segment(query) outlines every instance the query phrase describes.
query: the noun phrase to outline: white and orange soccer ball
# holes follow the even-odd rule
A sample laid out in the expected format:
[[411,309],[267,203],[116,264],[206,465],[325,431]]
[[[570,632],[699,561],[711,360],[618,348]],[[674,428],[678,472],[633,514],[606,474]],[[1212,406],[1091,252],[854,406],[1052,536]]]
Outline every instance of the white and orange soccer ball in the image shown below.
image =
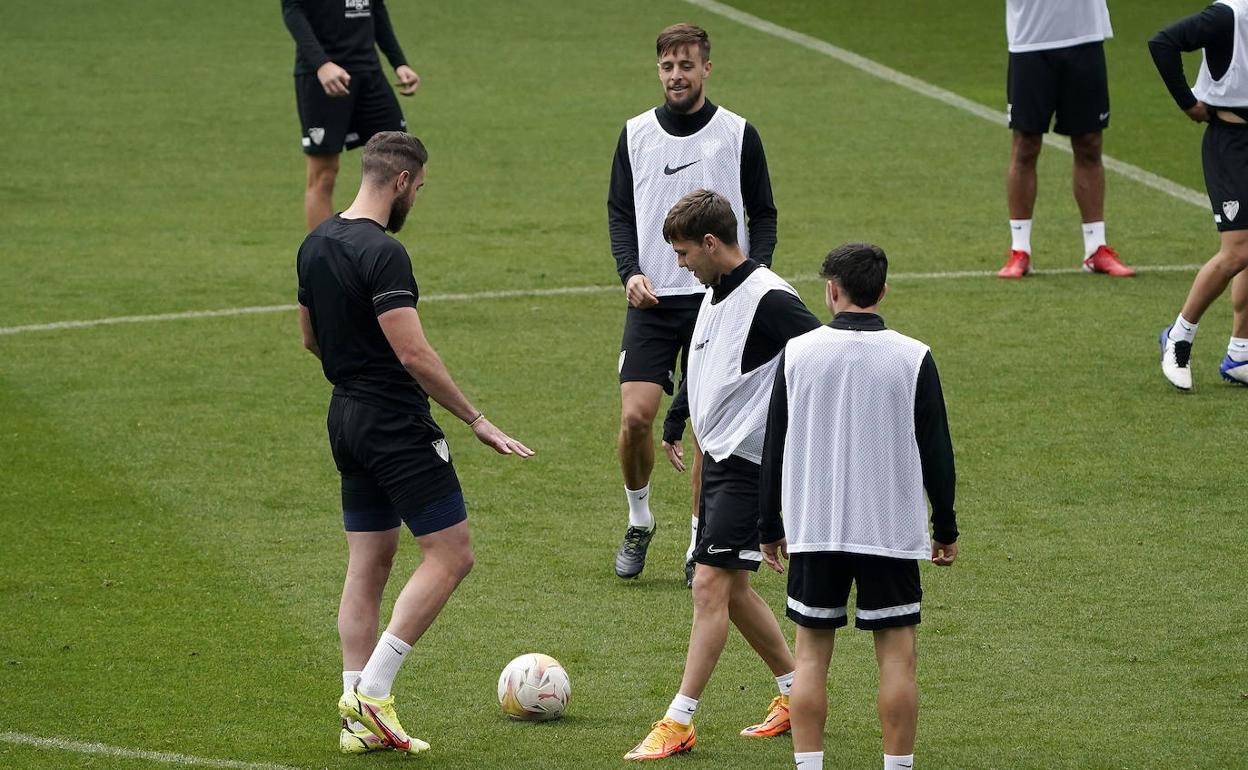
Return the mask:
[[504,714],[515,719],[537,721],[557,719],[563,714],[571,695],[571,684],[567,673],[560,663],[552,657],[538,653],[528,653],[517,657],[507,664],[500,675],[497,691],[500,707]]

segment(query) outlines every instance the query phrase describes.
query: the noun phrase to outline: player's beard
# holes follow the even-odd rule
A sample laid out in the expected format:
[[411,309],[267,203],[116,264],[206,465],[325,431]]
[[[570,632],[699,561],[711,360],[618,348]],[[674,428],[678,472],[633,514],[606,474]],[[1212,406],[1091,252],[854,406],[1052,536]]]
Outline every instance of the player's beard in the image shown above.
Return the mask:
[[412,201],[402,197],[396,197],[392,204],[386,228],[390,233],[396,233],[400,231],[412,206]]
[[666,96],[665,101],[667,108],[672,112],[680,114],[687,114],[692,106],[702,97],[702,89],[700,85],[697,89],[691,88],[687,89],[684,96],[678,100],[674,100],[670,96]]

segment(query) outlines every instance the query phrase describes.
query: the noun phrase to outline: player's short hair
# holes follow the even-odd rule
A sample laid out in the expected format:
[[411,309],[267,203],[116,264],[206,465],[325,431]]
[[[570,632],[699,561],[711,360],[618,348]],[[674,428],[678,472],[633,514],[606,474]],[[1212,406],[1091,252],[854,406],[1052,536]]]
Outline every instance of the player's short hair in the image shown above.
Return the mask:
[[703,29],[695,25],[687,23],[678,23],[665,28],[659,35],[656,42],[657,57],[661,58],[666,54],[676,51],[687,45],[696,45],[700,52],[703,63],[709,61],[711,48],[708,33]]
[[883,292],[887,274],[888,261],[884,251],[878,246],[867,243],[856,242],[843,244],[830,251],[823,261],[821,272],[823,278],[836,282],[848,295],[853,304],[859,307],[870,307],[878,302]]
[[387,183],[404,170],[414,175],[427,164],[428,153],[422,142],[416,137],[401,131],[385,131],[373,135],[365,145],[362,156],[362,176],[376,183]]
[[728,200],[723,196],[707,189],[698,189],[683,196],[669,211],[664,220],[662,231],[664,239],[670,243],[677,239],[698,241],[706,234],[711,234],[728,246],[737,244],[737,219]]

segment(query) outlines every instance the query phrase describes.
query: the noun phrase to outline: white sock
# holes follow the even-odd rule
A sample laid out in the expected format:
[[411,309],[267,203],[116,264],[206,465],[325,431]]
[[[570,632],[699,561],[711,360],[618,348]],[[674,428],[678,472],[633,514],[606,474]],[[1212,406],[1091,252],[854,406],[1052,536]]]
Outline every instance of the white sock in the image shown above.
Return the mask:
[[[343,688],[345,694],[352,690],[359,679],[362,672],[358,671],[342,671]],[[347,727],[352,730],[363,730],[367,728],[361,723],[354,720],[348,720]]]
[[394,679],[407,654],[412,649],[410,645],[388,632],[383,632],[360,677],[358,688],[362,694],[375,698],[385,698],[390,695]]
[[1099,222],[1083,223],[1082,228],[1084,242],[1085,258],[1089,257],[1101,246],[1106,245],[1105,234],[1105,222]]
[[795,752],[794,757],[797,770],[823,770],[823,751],[817,752]]
[[795,676],[795,672],[788,672],[790,673],[775,677],[776,682],[778,686],[781,695],[787,696],[790,695],[793,682]]
[[649,484],[637,490],[625,489],[629,507],[629,526],[652,529],[654,525],[654,520],[649,507]]
[[884,770],[911,770],[913,766],[914,755],[892,755],[884,754]]
[[692,558],[696,546],[699,518],[694,515],[691,519],[691,539],[686,554],[686,561]]
[[1020,220],[1011,219],[1009,222],[1011,230],[1012,240],[1012,250],[1023,251],[1030,255],[1031,251],[1031,237],[1032,219]]
[[683,725],[687,725],[691,724],[692,718],[698,704],[698,700],[690,698],[678,693],[673,700],[666,713],[666,717],[671,719]]
[[1198,324],[1189,322],[1180,313],[1177,317],[1169,332],[1169,339],[1175,342],[1184,341],[1189,342],[1193,342],[1195,336],[1198,328]]
[[1229,341],[1227,355],[1234,361],[1248,361],[1248,338],[1231,337]]

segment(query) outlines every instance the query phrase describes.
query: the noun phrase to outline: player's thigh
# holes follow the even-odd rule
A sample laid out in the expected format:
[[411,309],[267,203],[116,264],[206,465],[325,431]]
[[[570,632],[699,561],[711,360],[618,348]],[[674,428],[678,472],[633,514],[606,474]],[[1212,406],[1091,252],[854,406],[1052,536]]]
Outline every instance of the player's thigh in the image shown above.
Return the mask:
[[787,583],[786,616],[803,628],[823,630],[832,630],[847,625],[847,604],[853,577],[853,573],[846,554],[837,552],[790,552]]
[[763,559],[759,547],[758,520],[758,465],[731,455],[720,463],[706,455],[703,459],[697,545],[694,550],[693,559],[698,564],[743,571],[757,571]]
[[1059,71],[1057,98],[1055,132],[1067,136],[1075,136],[1098,133],[1109,127],[1110,105],[1106,64],[1102,42],[1095,42],[1051,52]]
[[874,555],[854,554],[852,560],[857,591],[855,615],[855,626],[861,629],[873,631],[888,628],[918,625],[921,619],[920,611],[922,591],[917,560],[892,558]]
[[349,128],[356,96],[353,92],[345,96],[335,97],[328,96],[315,74],[295,75],[296,98],[302,133],[302,148],[306,155],[337,155],[342,151]]
[[345,145],[348,150],[364,144],[375,134],[384,131],[406,131],[407,125],[397,97],[381,70],[361,75],[353,84],[359,82],[356,98],[348,132],[345,137]]
[[1216,226],[1221,234],[1223,251],[1241,245],[1237,243],[1248,229],[1248,125],[1231,124],[1220,121],[1215,117],[1206,128],[1202,144],[1202,157],[1206,188]]
[[628,307],[626,313],[618,363],[620,383],[637,382],[648,382],[657,384],[670,395],[674,390],[676,362],[681,349],[681,326],[683,314],[671,313],[658,308],[642,309]]
[[1047,133],[1056,107],[1057,87],[1057,74],[1047,51],[1031,51],[1020,53],[1010,53],[1007,74],[1007,107],[1009,128],[1023,133],[1038,134]]
[[629,381],[620,383],[622,423],[629,426],[651,426],[657,414],[660,405],[663,392],[662,387],[656,383],[644,381]]

